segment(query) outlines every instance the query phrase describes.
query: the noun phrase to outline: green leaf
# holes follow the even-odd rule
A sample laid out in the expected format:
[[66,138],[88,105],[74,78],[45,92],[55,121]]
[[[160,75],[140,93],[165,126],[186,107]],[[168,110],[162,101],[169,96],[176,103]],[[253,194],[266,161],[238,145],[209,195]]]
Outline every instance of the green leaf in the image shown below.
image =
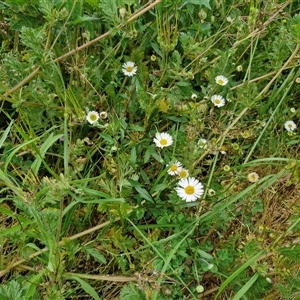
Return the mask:
[[144,164],[148,162],[150,158],[152,150],[153,149],[148,148],[145,153],[144,158]]
[[129,183],[133,186],[143,199],[147,200],[153,203],[154,202],[151,196],[146,189],[142,188],[140,183],[131,179],[128,179]]
[[162,184],[158,184],[154,186],[155,187],[151,189],[151,193],[158,192],[158,191],[162,191],[168,187],[168,184],[166,183],[160,183]]
[[90,255],[91,256],[96,260],[101,263],[106,264],[107,264],[107,261],[104,255],[98,251],[96,249],[92,248],[85,247],[84,249],[88,255],[88,256]]
[[141,187],[135,187],[136,191],[141,195],[141,197],[153,203],[154,202],[151,196],[146,189],[145,189]]
[[39,285],[44,279],[44,272],[39,272],[35,275],[34,275],[27,279],[29,280],[23,285],[23,290],[26,291],[25,295],[25,299],[39,299],[36,294],[37,294],[37,290],[39,286]]
[[31,165],[32,173],[33,171],[34,175],[37,175],[38,172],[41,164],[45,155],[47,151],[57,140],[63,136],[63,134],[61,134],[53,136],[53,134],[52,132],[48,138],[47,138],[43,144],[40,149],[40,154]]
[[130,126],[129,127],[130,131],[131,130],[143,132],[145,131],[145,128],[141,126],[137,125],[132,125]]
[[253,256],[249,259],[242,265],[229,276],[222,284],[219,288],[218,292],[215,297],[216,300],[218,297],[226,287],[229,284],[244,270],[252,264],[263,254],[264,254],[265,250],[262,250],[257,253],[257,254]]
[[134,165],[136,163],[137,157],[136,151],[136,147],[135,146],[131,149],[131,153],[130,160]]
[[203,5],[210,9],[211,9],[209,2],[209,0],[186,0],[188,1],[184,1],[187,3],[197,5]]
[[70,25],[74,25],[85,22],[100,21],[101,19],[96,17],[92,17],[85,15],[86,16],[81,16],[79,17],[75,20],[69,23]]
[[257,273],[255,274],[254,274],[251,278],[237,293],[232,299],[233,300],[238,300],[242,298],[253,284],[255,283],[259,276],[259,274]]
[[163,53],[161,51],[159,47],[156,43],[151,43],[151,45],[155,52],[161,57],[163,57]]
[[73,275],[71,275],[70,278],[79,282],[84,291],[90,295],[93,299],[97,300],[101,300],[101,299],[98,295],[94,288],[85,281],[77,276]]
[[98,4],[99,5],[97,0],[86,0],[87,3],[93,7],[93,9],[94,9],[98,8]]
[[0,140],[0,149],[3,145],[3,144],[7,137],[10,131],[11,127],[13,123],[13,121],[11,121],[11,122],[4,132]]
[[178,86],[186,87],[192,85],[188,82],[176,82],[175,84]]
[[202,258],[209,260],[213,259],[213,256],[206,252],[202,250],[198,249],[197,251]]
[[100,136],[110,144],[115,144],[115,140],[109,135],[104,133],[99,133]]
[[108,199],[106,198],[111,198],[111,196],[110,195],[103,192],[88,188],[84,187],[77,187],[80,189],[87,195],[89,196],[105,198]]

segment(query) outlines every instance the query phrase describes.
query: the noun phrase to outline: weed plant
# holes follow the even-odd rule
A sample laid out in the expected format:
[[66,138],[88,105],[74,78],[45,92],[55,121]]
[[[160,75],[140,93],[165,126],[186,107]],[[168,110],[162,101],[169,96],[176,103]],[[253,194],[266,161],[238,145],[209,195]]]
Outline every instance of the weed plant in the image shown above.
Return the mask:
[[153,300],[208,299],[300,299],[300,242],[299,123],[300,71],[299,66],[300,16],[299,1],[189,0],[126,1],[122,0],[0,0],[0,96],[1,100],[0,137],[0,299],[36,300],[85,299]]

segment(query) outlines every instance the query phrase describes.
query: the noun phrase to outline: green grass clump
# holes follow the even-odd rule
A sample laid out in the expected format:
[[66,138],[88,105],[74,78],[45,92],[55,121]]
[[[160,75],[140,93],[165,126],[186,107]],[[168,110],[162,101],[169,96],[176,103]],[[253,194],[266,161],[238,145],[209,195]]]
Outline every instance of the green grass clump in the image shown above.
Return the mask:
[[300,17],[297,1],[219,1],[215,0],[157,1],[90,0],[86,1],[12,0],[0,2],[0,97],[1,101],[0,170],[0,274],[1,278],[0,299],[36,300],[83,299],[157,300],[162,299],[298,299],[300,287],[299,264],[300,245],[299,168],[299,97],[300,71],[299,67]]

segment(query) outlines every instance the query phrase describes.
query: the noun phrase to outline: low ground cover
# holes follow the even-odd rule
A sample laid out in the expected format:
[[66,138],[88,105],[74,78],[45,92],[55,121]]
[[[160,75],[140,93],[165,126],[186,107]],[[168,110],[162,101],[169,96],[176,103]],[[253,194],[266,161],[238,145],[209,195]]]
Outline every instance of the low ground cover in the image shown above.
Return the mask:
[[1,101],[0,136],[0,299],[36,300],[43,299],[117,299],[124,300],[165,299],[300,299],[299,254],[300,189],[299,176],[299,119],[300,73],[299,66],[300,18],[298,1],[178,0],[174,1],[70,0],[0,1],[0,97]]

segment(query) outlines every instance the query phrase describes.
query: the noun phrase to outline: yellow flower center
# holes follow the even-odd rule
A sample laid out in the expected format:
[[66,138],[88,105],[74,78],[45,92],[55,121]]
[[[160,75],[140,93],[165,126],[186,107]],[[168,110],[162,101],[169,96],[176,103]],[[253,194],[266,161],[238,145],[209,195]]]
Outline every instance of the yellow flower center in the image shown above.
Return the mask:
[[96,121],[97,120],[97,116],[95,114],[91,114],[90,117],[91,121]]
[[190,195],[194,194],[195,190],[194,186],[189,185],[183,189],[185,190],[186,194]]
[[180,178],[186,178],[187,176],[187,172],[183,170],[179,173]]
[[218,99],[215,99],[215,104],[220,104],[222,102]]
[[133,71],[133,67],[131,66],[127,66],[126,69],[127,72],[131,73]]
[[170,168],[171,171],[175,172],[178,168],[178,166],[176,165],[172,165]]
[[225,82],[221,79],[219,79],[218,82],[219,85],[223,85],[224,83]]
[[162,139],[161,138],[160,143],[162,146],[166,146],[168,143],[167,139]]
[[288,124],[288,127],[291,128],[292,128],[292,124]]

